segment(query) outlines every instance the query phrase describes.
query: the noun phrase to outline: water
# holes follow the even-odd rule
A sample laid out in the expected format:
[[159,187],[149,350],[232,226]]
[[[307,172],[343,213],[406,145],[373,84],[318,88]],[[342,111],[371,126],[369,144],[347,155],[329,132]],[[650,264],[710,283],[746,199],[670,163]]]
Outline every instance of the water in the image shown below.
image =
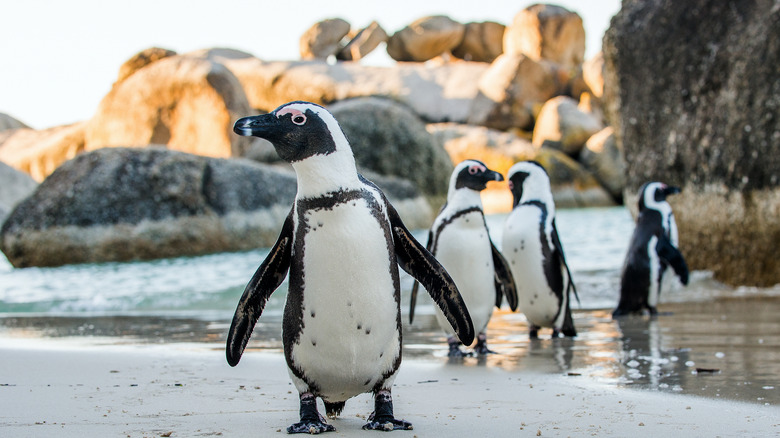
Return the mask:
[[[672,275],[667,275],[659,309],[664,313],[655,319],[641,318],[613,321],[609,312],[617,304],[620,272],[634,222],[625,208],[568,209],[558,211],[557,226],[581,301],[574,304],[574,319],[580,335],[575,339],[551,340],[544,330],[539,341],[530,341],[524,315],[501,310],[491,321],[488,331],[491,348],[501,353],[482,360],[466,359],[464,365],[498,366],[519,371],[561,372],[598,379],[610,384],[662,391],[688,393],[774,404],[780,403],[780,385],[775,382],[780,370],[780,324],[775,316],[780,312],[780,289],[730,288],[713,280],[708,272],[693,271],[689,287],[682,287]],[[127,263],[86,264],[53,268],[14,269],[0,254],[0,337],[76,337],[96,343],[202,342],[210,348],[221,349],[233,312],[247,282],[267,253],[267,249],[244,252]],[[433,315],[433,304],[425,293],[418,300],[415,323],[409,326],[406,315],[412,278],[402,272],[402,310],[404,314],[405,356],[446,361],[446,344]],[[270,298],[248,348],[281,351],[280,327],[287,286],[286,281]],[[500,246],[504,215],[490,215],[487,219],[493,241]],[[424,243],[427,230],[418,230],[413,234]]]

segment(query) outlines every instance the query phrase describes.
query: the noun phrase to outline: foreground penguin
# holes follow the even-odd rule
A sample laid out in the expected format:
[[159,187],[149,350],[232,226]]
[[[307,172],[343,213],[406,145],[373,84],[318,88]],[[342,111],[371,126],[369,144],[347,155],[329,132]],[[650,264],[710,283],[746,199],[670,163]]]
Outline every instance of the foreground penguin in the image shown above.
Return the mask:
[[529,324],[531,338],[537,338],[539,327],[549,327],[553,329],[553,339],[560,334],[571,337],[576,336],[570,308],[570,292],[576,292],[558,234],[555,222],[555,209],[548,176],[545,170],[538,162],[524,161],[511,166],[507,177],[513,197],[513,210],[507,217],[503,231],[502,249],[515,278],[523,278],[522,282],[517,283],[520,310],[525,314]]
[[678,233],[671,207],[666,201],[666,197],[680,192],[679,188],[671,187],[659,182],[651,182],[641,186],[639,194],[637,223],[630,242],[621,278],[621,287],[619,304],[613,312],[613,318],[633,313],[640,313],[647,309],[652,316],[658,313],[656,308],[661,290],[662,279],[665,271],[670,264],[684,286],[688,283],[688,268],[683,256],[677,248],[678,240]]
[[[474,350],[478,355],[492,353],[487,347],[485,331],[495,306],[500,307],[504,295],[513,311],[517,309],[517,296],[513,278],[507,263],[491,241],[483,213],[480,192],[485,189],[489,181],[503,181],[502,174],[488,169],[481,161],[467,160],[457,165],[451,175],[447,200],[429,232],[427,248],[447,270],[456,283],[470,313],[477,336],[477,343]],[[449,357],[462,357],[466,355],[459,347],[461,345],[443,313],[437,309],[436,316],[440,325],[448,335]],[[416,282],[413,286],[410,307],[410,323],[413,321],[418,287]]]
[[364,428],[378,430],[411,429],[412,424],[394,418],[391,389],[401,361],[401,329],[399,265],[423,284],[464,343],[472,343],[474,332],[468,311],[452,279],[430,253],[415,240],[380,190],[357,173],[351,147],[334,117],[322,107],[308,102],[293,102],[281,106],[269,114],[242,118],[235,123],[234,131],[240,135],[261,137],[271,142],[281,158],[292,164],[297,176],[297,195],[291,211],[283,225],[279,238],[248,284],[239,302],[229,331],[226,349],[228,364],[237,365],[270,294],[282,283],[289,268],[289,287],[283,322],[283,345],[290,376],[300,395],[300,421],[287,428],[288,433],[317,433],[336,430],[318,412],[316,398],[322,398],[329,416],[338,416],[349,398],[368,391],[374,394],[375,408]]

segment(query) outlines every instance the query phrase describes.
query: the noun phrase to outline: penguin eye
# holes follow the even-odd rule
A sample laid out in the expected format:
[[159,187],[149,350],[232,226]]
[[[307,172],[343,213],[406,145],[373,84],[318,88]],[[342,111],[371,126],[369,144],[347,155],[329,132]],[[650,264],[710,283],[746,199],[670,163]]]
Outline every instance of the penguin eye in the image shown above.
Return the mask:
[[513,190],[514,189],[514,185],[512,181],[511,180],[508,182],[508,186],[510,190]]
[[291,119],[293,123],[300,126],[306,123],[306,116],[303,114],[295,114]]
[[469,174],[474,175],[475,175],[479,172],[480,168],[481,167],[476,165],[472,165],[468,167]]

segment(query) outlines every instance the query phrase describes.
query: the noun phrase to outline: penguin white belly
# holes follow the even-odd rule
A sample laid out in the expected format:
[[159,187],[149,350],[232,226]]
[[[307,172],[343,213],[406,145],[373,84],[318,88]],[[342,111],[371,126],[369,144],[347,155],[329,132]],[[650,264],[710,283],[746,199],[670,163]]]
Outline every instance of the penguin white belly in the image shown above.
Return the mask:
[[558,298],[549,286],[543,268],[544,257],[541,245],[549,243],[540,241],[540,229],[541,213],[539,209],[531,206],[527,207],[520,206],[514,209],[508,217],[503,231],[502,248],[502,253],[510,266],[515,280],[518,297],[518,308],[523,312],[530,324],[542,327],[553,327],[559,311],[560,303]]
[[655,236],[652,236],[649,241],[646,249],[649,261],[649,267],[650,283],[647,300],[649,306],[654,308],[657,307],[659,299],[661,284],[661,272],[660,259],[657,253],[656,248],[659,239]]
[[[488,232],[482,224],[482,219],[471,214],[470,220],[466,223],[463,217],[445,227],[438,238],[435,256],[453,279],[461,294],[471,317],[475,331],[479,333],[484,331],[492,315],[495,301],[494,269]],[[436,317],[440,325],[448,335],[454,335],[453,329],[438,307],[436,307]]]
[[[292,347],[292,359],[305,374],[308,381],[315,382],[323,399],[331,401],[343,401],[351,397],[371,390],[378,380],[391,371],[400,352],[400,335],[397,329],[398,305],[394,298],[395,287],[391,274],[389,247],[382,229],[364,201],[360,199],[345,205],[337,205],[331,209],[311,210],[305,214],[306,224],[309,228],[305,234],[303,252],[304,279],[302,332],[298,344]],[[290,373],[299,391],[307,385]]]

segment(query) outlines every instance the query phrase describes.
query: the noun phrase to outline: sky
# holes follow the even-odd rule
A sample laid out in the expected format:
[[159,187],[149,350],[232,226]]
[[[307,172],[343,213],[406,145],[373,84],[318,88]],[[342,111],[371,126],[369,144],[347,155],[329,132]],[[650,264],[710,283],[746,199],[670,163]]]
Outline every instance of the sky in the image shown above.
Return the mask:
[[[5,113],[38,130],[91,118],[104,95],[110,90],[122,64],[141,50],[156,46],[184,53],[195,50],[221,47],[242,50],[266,61],[299,59],[298,43],[301,35],[313,24],[327,18],[343,18],[355,28],[361,28],[376,20],[390,35],[419,18],[431,15],[445,15],[459,22],[492,21],[509,25],[517,13],[534,2],[503,0],[399,0],[376,2],[368,0],[298,0],[294,1],[266,0],[134,0],[130,1],[90,0],[18,0],[4,3],[0,33],[0,112]],[[578,13],[582,17],[586,33],[586,60],[601,50],[601,40],[612,16],[620,10],[620,0],[562,0],[553,3]],[[392,63],[381,45],[361,63],[372,65],[388,65]]]

